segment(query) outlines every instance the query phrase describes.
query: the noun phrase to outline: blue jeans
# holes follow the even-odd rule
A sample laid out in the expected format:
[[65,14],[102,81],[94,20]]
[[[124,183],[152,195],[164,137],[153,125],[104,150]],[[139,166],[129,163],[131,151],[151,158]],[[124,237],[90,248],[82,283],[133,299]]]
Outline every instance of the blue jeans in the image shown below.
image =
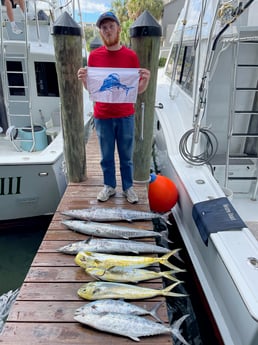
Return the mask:
[[101,163],[104,179],[104,184],[116,188],[115,156],[115,145],[116,143],[120,164],[120,169],[123,192],[133,185],[133,162],[132,158],[133,154],[134,138],[134,115],[133,115],[121,118],[101,119],[94,119],[97,134],[101,153]]

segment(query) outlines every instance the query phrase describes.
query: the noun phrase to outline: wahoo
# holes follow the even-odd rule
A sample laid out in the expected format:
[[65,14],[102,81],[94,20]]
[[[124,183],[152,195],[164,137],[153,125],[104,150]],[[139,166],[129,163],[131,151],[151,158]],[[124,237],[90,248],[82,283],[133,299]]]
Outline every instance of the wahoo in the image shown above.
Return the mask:
[[151,253],[162,254],[171,252],[167,248],[144,242],[139,242],[131,240],[117,239],[107,239],[109,238],[101,239],[89,238],[89,239],[82,241],[75,242],[62,247],[57,250],[67,254],[77,254],[81,251],[95,252],[104,253],[133,253],[137,254],[142,253]]
[[70,229],[90,236],[90,235],[99,237],[127,239],[134,238],[158,237],[163,238],[168,242],[172,242],[167,238],[167,231],[162,231],[161,233],[150,230],[146,230],[111,224],[92,222],[87,222],[79,220],[66,220],[61,222]]
[[113,221],[126,221],[130,222],[138,220],[151,220],[162,216],[161,214],[150,212],[138,211],[129,209],[117,208],[103,208],[91,207],[93,208],[79,209],[67,210],[62,212],[63,215],[69,216],[76,219],[96,221],[98,222]]

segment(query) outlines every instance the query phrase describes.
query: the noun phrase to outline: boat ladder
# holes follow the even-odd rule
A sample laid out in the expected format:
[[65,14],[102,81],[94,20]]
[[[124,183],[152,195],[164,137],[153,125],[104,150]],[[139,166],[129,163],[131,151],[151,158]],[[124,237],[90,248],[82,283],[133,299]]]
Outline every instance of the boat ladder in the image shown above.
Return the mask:
[[[1,58],[2,80],[5,102],[8,124],[9,127],[6,134],[9,139],[15,147],[17,151],[22,151],[23,144],[30,147],[29,151],[33,151],[35,144],[35,138],[33,122],[33,117],[31,111],[31,96],[29,91],[30,83],[28,60],[29,45],[28,36],[28,26],[27,13],[24,18],[20,23],[16,16],[15,17],[16,21],[23,30],[22,34],[16,36],[12,31],[9,21],[4,17],[6,14],[2,12],[4,7],[1,7]],[[21,138],[23,137],[18,134],[25,130],[31,132],[29,139]],[[14,15],[21,10],[17,7],[14,11]]]
[[[228,187],[229,181],[252,182],[251,199],[255,201],[258,188],[258,175],[257,171],[258,161],[258,75],[258,65],[257,61],[258,51],[258,31],[246,31],[242,27],[237,41],[233,42],[233,60],[234,62],[232,76],[232,85],[230,105],[230,113],[228,123],[226,160],[225,175],[225,187]],[[236,164],[237,160],[245,161],[248,170],[248,163],[256,167],[253,175],[248,176],[242,173],[243,176],[233,176],[230,167]]]

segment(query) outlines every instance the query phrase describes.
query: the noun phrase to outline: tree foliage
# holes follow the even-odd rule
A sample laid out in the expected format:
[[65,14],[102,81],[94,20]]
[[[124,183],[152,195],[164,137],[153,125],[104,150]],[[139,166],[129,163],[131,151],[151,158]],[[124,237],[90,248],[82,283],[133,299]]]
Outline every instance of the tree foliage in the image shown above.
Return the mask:
[[143,11],[148,10],[158,21],[161,17],[163,12],[164,5],[162,0],[114,0],[111,4],[113,10],[116,14],[120,21],[122,30],[121,35],[121,42],[126,45],[128,45],[130,40],[129,29],[132,24],[141,14]]
[[162,0],[128,0],[126,5],[128,13],[128,16],[130,19],[135,21],[144,10],[148,10],[158,21],[161,18],[163,10],[164,5]]

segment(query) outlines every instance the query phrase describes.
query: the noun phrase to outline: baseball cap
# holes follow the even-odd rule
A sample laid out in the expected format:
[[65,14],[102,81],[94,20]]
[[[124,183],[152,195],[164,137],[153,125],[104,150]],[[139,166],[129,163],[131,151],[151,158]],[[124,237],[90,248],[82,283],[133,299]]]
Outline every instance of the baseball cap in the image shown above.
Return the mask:
[[106,19],[112,20],[116,22],[119,26],[120,25],[119,21],[115,14],[113,12],[109,11],[107,12],[106,12],[102,14],[101,14],[96,23],[96,25],[99,29],[100,28],[101,22]]

